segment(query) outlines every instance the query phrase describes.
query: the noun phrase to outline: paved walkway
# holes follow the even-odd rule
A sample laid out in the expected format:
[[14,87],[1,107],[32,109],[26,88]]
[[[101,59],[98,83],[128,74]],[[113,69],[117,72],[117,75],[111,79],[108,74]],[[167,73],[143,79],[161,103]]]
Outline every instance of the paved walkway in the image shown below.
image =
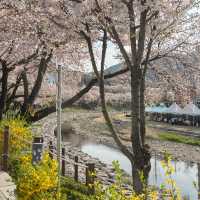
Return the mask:
[[15,184],[13,183],[11,178],[6,172],[0,171],[0,200],[16,200],[14,193],[16,188]]

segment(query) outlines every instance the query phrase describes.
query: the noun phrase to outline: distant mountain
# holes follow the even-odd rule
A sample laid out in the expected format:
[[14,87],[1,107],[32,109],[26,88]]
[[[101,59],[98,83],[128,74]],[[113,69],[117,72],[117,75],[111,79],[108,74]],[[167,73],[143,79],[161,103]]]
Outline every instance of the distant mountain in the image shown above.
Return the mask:
[[[114,73],[127,67],[125,65],[124,63],[120,63],[112,66],[109,66],[111,67],[105,69],[104,71],[104,75],[106,75]],[[156,74],[154,70],[148,70],[146,79],[149,80],[154,81],[152,80],[156,81],[157,79],[157,78]],[[92,72],[88,73],[85,73],[84,76],[83,80],[86,85],[94,76],[95,78],[95,74]],[[107,79],[106,82],[108,82]]]
[[[146,103],[150,104],[154,103],[158,103],[162,101],[175,101],[180,104],[184,104],[189,101],[192,101],[198,93],[198,85],[200,85],[200,79],[195,78],[197,72],[192,70],[191,66],[198,66],[199,60],[196,54],[191,58],[190,56],[186,57],[180,57],[179,63],[173,59],[161,59],[158,61],[153,63],[153,66],[147,71],[146,82]],[[128,72],[111,79],[107,79],[105,82],[105,88],[107,100],[108,104],[115,104],[119,106],[125,104],[129,105],[131,99],[130,90],[131,92],[130,83],[130,73]],[[86,95],[84,100],[88,101],[91,97],[92,100],[96,99],[96,103],[100,103],[99,102],[98,86],[93,88],[91,93]],[[113,73],[122,69],[126,67],[123,63],[119,63],[110,67],[105,70],[105,74]],[[86,84],[94,77],[94,73],[87,73],[89,74],[84,74],[83,83]],[[93,96],[96,95],[96,98]]]
[[[105,69],[104,71],[104,75],[111,74],[109,73],[114,73],[124,68],[125,67],[123,63],[118,63],[120,64],[117,64]],[[95,78],[95,74],[92,72],[88,72],[90,73],[85,73],[83,79],[84,83],[87,84],[94,76]]]

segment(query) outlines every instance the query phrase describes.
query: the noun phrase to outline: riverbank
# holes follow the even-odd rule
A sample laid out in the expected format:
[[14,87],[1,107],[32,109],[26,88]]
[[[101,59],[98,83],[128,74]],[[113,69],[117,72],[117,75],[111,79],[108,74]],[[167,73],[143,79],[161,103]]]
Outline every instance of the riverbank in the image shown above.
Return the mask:
[[[62,116],[62,122],[70,124],[69,130],[72,129],[74,133],[87,137],[103,144],[110,145],[116,148],[116,145],[108,130],[104,121],[103,120],[102,115],[100,111],[96,111],[86,110],[77,108],[65,109]],[[183,161],[200,163],[200,146],[194,146],[185,144],[161,140],[154,138],[153,139],[148,137],[146,140],[147,143],[150,147],[152,153],[162,154],[165,150],[172,155],[173,159],[181,160]],[[56,114],[54,113],[36,123],[34,129],[36,134],[42,132],[46,138],[54,135],[54,130],[56,127]],[[122,114],[118,112],[111,112],[111,115],[116,116],[114,117],[119,119],[115,122],[117,128],[122,138],[127,139],[122,141],[129,146],[131,142],[127,141],[128,127],[126,130],[126,126],[128,126],[129,122],[128,120],[119,121]],[[151,128],[151,136],[153,130]]]
[[[123,178],[125,188],[131,191],[131,174],[130,163],[122,153],[118,149],[105,124],[102,120],[101,112],[82,110],[76,110],[75,113],[74,109],[63,112],[62,118],[63,128],[62,133],[64,137],[64,144],[68,160],[70,161],[66,164],[66,175],[74,178],[74,156],[78,156],[80,165],[85,165],[88,163],[95,163],[96,175],[98,181],[102,182],[103,185],[109,185],[114,181],[115,177],[113,166],[111,164],[112,160],[119,160],[120,165],[124,172]],[[163,153],[165,151],[171,154],[174,161],[172,161],[173,167],[178,170],[173,177],[179,188],[183,191],[182,195],[190,196],[193,199],[197,199],[197,192],[193,185],[193,182],[198,183],[200,171],[198,163],[200,163],[200,159],[199,155],[200,151],[200,147],[179,143],[149,138],[147,138],[146,141],[150,147],[152,155],[151,164],[152,167],[149,176],[149,184],[158,187],[164,182],[165,178],[162,167],[160,163],[162,159]],[[56,128],[56,115],[54,113],[36,124],[34,134],[39,134],[43,133],[46,148],[48,148],[48,142],[54,138],[54,132]],[[79,167],[79,180],[81,183],[85,183],[85,167]],[[127,134],[122,133],[123,128],[118,130],[122,138],[125,137],[124,143],[131,148],[131,144],[127,139]],[[187,186],[183,183],[182,178],[187,182]],[[119,113],[111,113],[115,116],[119,116]],[[84,141],[86,141],[86,148],[85,150]],[[123,123],[123,125],[128,122]]]

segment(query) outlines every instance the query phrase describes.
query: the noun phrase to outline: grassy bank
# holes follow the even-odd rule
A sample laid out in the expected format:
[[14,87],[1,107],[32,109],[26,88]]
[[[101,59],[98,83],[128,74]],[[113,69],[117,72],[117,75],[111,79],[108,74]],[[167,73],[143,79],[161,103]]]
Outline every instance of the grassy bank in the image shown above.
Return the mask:
[[158,138],[162,140],[175,142],[178,143],[182,143],[196,146],[200,146],[200,139],[186,136],[178,135],[177,133],[173,132],[162,132],[158,134]]

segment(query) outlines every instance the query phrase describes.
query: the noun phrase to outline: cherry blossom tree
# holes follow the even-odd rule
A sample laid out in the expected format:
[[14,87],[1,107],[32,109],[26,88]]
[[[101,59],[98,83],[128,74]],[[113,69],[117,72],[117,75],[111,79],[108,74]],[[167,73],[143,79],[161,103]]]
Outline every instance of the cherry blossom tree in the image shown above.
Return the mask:
[[[164,57],[176,57],[177,53],[185,53],[191,50],[190,48],[195,45],[198,39],[194,32],[196,25],[196,20],[198,16],[190,11],[199,3],[195,1],[149,1],[120,0],[116,1],[106,0],[99,0],[89,1],[60,1],[59,4],[64,14],[59,17],[48,13],[52,22],[65,30],[72,30],[78,39],[80,37],[86,42],[94,71],[95,77],[91,79],[87,86],[71,98],[63,102],[63,107],[69,106],[75,102],[86,93],[98,82],[100,86],[100,90],[102,107],[103,114],[116,142],[124,154],[128,157],[131,162],[132,166],[134,185],[134,189],[139,193],[142,189],[142,185],[139,179],[139,171],[145,171],[149,169],[150,163],[150,158],[148,150],[145,144],[145,106],[144,102],[145,79],[147,70],[151,63]],[[104,87],[104,79],[113,77],[126,72],[130,70],[131,84],[131,93],[132,129],[131,133],[132,151],[129,150],[120,140],[107,111],[105,102]],[[114,73],[104,75],[104,68],[107,44],[108,37],[119,47],[123,59],[127,67]],[[100,38],[103,42],[101,64],[101,72],[98,71],[98,67],[95,58],[93,50],[93,42]],[[36,113],[32,120],[36,120],[56,111],[55,105],[41,110]],[[131,52],[128,52],[125,47],[125,44],[131,46]],[[62,17],[65,16],[67,20]],[[158,71],[161,69],[155,69]]]
[[[33,104],[40,90],[44,75],[47,69],[48,62],[49,62],[52,56],[52,47],[48,46],[47,40],[44,40],[44,35],[41,30],[41,23],[32,11],[32,7],[36,5],[32,2],[16,1],[0,1],[0,24],[1,30],[0,43],[0,47],[1,55],[0,53],[1,75],[1,86],[0,103],[1,107],[0,112],[0,118],[2,118],[3,113],[4,113],[13,106],[16,108],[16,102],[20,97],[19,109],[21,110],[20,113],[24,115]],[[30,79],[30,75],[33,73],[36,74],[35,79]],[[19,90],[23,90],[23,94],[22,92],[19,96]]]
[[[145,90],[145,79],[147,71],[155,61],[165,57],[177,59],[177,55],[183,55],[188,53],[198,41],[198,35],[194,33],[197,29],[199,13],[194,10],[200,2],[193,0],[164,0],[160,1],[156,0],[149,1],[145,0],[61,0],[49,1],[51,0],[33,1],[2,1],[0,4],[0,26],[3,33],[1,37],[0,44],[2,51],[0,58],[2,75],[2,88],[0,100],[0,117],[5,110],[5,106],[9,107],[10,103],[15,98],[18,87],[22,84],[24,93],[23,96],[23,102],[20,109],[22,114],[29,112],[29,107],[32,106],[40,90],[43,78],[54,52],[59,57],[64,59],[64,64],[75,66],[74,63],[69,55],[76,55],[74,61],[79,60],[86,55],[84,50],[87,46],[95,77],[94,76],[86,86],[69,99],[63,102],[63,108],[71,105],[78,100],[91,89],[94,85],[99,84],[99,89],[103,115],[112,134],[121,151],[126,155],[132,164],[133,184],[135,191],[141,193],[143,185],[140,180],[140,171],[145,172],[149,170],[150,166],[150,157],[149,150],[145,142],[145,100],[144,96]],[[132,125],[131,138],[132,150],[128,149],[120,139],[107,110],[106,105],[106,99],[104,85],[104,80],[126,72],[130,70],[131,90],[131,117]],[[108,74],[104,74],[106,52],[108,39],[117,45],[120,51],[121,55],[126,67],[116,72]],[[40,119],[57,110],[54,104],[36,112],[35,115],[28,118],[33,121]],[[30,93],[28,85],[28,72],[31,72],[30,62],[36,66],[37,75]],[[102,41],[101,58],[100,67],[96,61],[93,45],[98,40]],[[15,83],[11,88],[11,93],[8,84],[11,71],[17,74]],[[158,73],[165,74],[162,68],[158,66],[155,69]],[[130,51],[127,50],[126,46],[130,46]],[[34,44],[38,44],[36,48]]]
[[[144,101],[145,79],[146,73],[149,63],[163,57],[173,56],[175,52],[184,51],[194,44],[197,39],[194,34],[195,22],[196,16],[190,16],[188,19],[188,13],[191,8],[196,5],[196,1],[176,1],[144,1],[125,0],[113,1],[96,0],[94,1],[83,1],[82,9],[89,6],[93,17],[86,16],[82,23],[85,27],[85,31],[81,30],[80,32],[86,40],[94,72],[99,83],[102,107],[103,114],[109,128],[112,133],[113,137],[121,150],[129,159],[132,165],[133,186],[136,192],[142,192],[142,187],[139,172],[148,170],[150,165],[150,156],[145,144],[145,110]],[[129,150],[120,140],[107,111],[105,102],[104,85],[104,67],[108,34],[118,46],[122,56],[127,66],[127,69],[130,70],[131,82],[131,107],[132,129],[131,133],[132,151]],[[101,67],[101,71],[99,74],[93,51],[92,44],[93,29],[92,25],[97,23],[96,28],[103,30],[103,37]],[[124,43],[123,45],[124,37],[129,39],[125,42],[129,44],[131,48],[131,52],[127,52]],[[194,23],[188,23],[192,17]]]

